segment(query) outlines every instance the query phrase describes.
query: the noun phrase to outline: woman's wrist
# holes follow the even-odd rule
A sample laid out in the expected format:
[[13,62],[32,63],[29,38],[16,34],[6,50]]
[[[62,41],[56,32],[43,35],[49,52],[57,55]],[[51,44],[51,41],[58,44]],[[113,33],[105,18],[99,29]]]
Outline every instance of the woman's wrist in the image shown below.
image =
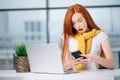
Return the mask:
[[68,65],[64,65],[63,67],[64,71],[69,71],[73,69],[72,67]]
[[91,62],[98,62],[99,56],[95,55],[91,55]]
[[95,54],[94,58],[94,62],[98,63],[99,61],[99,56],[96,56]]

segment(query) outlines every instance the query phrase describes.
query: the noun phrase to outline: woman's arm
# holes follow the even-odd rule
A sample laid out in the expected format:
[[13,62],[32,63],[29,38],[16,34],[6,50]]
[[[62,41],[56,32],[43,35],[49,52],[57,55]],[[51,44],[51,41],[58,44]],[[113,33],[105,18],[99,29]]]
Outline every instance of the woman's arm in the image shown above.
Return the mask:
[[108,69],[113,69],[115,65],[114,62],[113,54],[112,53],[110,45],[109,39],[106,39],[102,44],[102,48],[104,52],[105,56],[105,58],[103,58],[99,56],[97,56],[95,60],[96,60],[96,62],[104,66],[105,67],[110,68]]
[[113,69],[115,65],[114,62],[114,60],[110,46],[109,39],[106,39],[102,44],[102,48],[105,55],[105,58],[101,57],[101,56],[89,54],[87,55],[82,55],[86,57],[86,59],[83,59],[76,64],[83,63],[90,63],[95,62],[102,65],[103,66],[110,69]]
[[[63,67],[65,71],[67,71],[72,70],[74,66],[75,60],[73,60],[72,56],[70,54],[68,47],[67,47],[64,52],[65,55],[62,56],[62,59],[64,59],[63,62]],[[61,41],[62,43],[62,48],[63,46],[63,40]],[[63,54],[63,53],[62,52],[62,54]]]

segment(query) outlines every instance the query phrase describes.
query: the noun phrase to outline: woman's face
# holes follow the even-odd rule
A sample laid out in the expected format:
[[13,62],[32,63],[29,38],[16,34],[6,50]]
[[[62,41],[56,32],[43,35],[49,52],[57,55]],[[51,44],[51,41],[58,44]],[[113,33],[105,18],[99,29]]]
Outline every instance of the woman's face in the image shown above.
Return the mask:
[[88,31],[89,30],[87,24],[87,23],[84,17],[81,13],[75,13],[74,15],[73,13],[72,19],[72,23],[75,30],[80,33],[84,33]]

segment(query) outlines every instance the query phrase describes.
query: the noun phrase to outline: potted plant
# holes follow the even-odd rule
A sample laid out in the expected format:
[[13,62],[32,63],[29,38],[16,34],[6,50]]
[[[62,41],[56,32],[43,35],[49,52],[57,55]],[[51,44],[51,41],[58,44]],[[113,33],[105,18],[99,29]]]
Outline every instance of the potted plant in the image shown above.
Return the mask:
[[29,62],[27,56],[26,48],[24,43],[20,43],[16,45],[14,49],[15,51],[15,62],[16,68],[16,72],[30,72]]

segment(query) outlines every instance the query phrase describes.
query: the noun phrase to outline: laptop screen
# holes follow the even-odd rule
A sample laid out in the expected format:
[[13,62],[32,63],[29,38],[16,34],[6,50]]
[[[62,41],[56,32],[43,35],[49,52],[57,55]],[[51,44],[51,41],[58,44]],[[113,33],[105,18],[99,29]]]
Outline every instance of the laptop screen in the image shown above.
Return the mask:
[[30,65],[31,72],[47,73],[61,73],[65,72],[63,70],[61,58],[61,52],[59,47],[58,44],[54,44],[48,43],[50,44],[27,44],[26,47],[29,61]]

